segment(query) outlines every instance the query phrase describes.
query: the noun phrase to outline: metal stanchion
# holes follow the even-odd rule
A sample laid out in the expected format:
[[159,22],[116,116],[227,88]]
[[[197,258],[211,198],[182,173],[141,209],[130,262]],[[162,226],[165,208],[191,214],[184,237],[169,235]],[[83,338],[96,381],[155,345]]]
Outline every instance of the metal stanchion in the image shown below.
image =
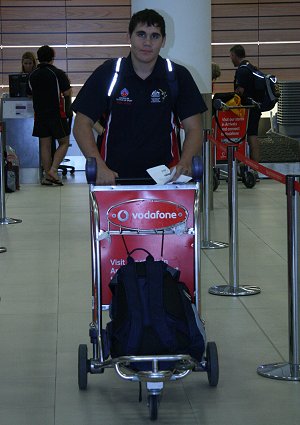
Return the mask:
[[211,146],[207,136],[208,136],[208,130],[204,130],[203,135],[203,158],[204,166],[203,179],[202,188],[203,186],[202,195],[202,231],[203,239],[201,242],[201,249],[214,249],[227,248],[229,244],[224,242],[212,241],[210,238],[210,196],[212,188],[210,183],[211,167]]
[[[300,243],[299,202],[299,194],[294,189],[295,176],[291,175],[286,175],[286,182],[287,206],[287,228],[288,250],[288,302],[289,306],[288,310],[289,328],[289,362],[277,363],[262,365],[257,368],[257,373],[264,377],[281,380],[296,381],[300,381],[300,351],[299,347],[300,335],[300,314],[299,310],[300,288],[300,275],[299,271],[300,255],[299,247]],[[299,181],[299,177],[296,179]]]
[[237,161],[234,156],[234,152],[238,149],[236,145],[230,145],[227,147],[228,167],[228,203],[229,225],[229,235],[230,239],[229,246],[229,285],[219,285],[209,288],[209,293],[216,295],[237,296],[254,295],[260,293],[261,291],[259,287],[246,285],[239,286],[239,272],[238,249],[238,223],[237,182]]
[[[4,161],[4,140],[3,142],[2,132],[0,134],[0,181],[1,185],[0,190],[0,224],[13,224],[20,223],[23,221],[19,219],[10,218],[6,217],[5,200],[5,182]],[[2,129],[3,131],[3,123],[2,125]]]

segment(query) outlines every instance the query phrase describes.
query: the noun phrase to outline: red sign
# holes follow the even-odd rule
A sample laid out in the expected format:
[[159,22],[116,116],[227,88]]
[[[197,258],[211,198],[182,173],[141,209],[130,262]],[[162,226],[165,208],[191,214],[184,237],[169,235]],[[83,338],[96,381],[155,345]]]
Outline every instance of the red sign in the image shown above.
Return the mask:
[[[225,110],[223,111],[218,111],[218,115],[217,117],[220,125],[217,124],[215,117],[213,117],[212,126],[212,134],[214,138],[218,141],[222,143],[227,144],[239,143],[238,151],[246,156],[246,144],[245,140],[247,130],[248,120],[248,110],[245,110],[245,114],[243,117],[239,117],[230,110]],[[217,148],[216,149],[216,161],[222,161],[227,160],[227,153]],[[241,142],[242,137],[244,140]]]
[[175,227],[186,222],[188,217],[188,212],[186,208],[176,203],[169,201],[157,199],[134,199],[112,206],[107,213],[107,219],[111,224],[123,229],[132,230],[161,230]]
[[[146,190],[122,190],[122,185],[119,190],[95,191],[94,195],[99,208],[100,220],[100,229],[104,231],[115,230],[120,231],[120,224],[112,214],[117,214],[124,209],[129,212],[136,209],[146,215],[142,219],[135,215],[130,225],[151,229],[153,225],[158,226],[170,225],[175,227],[181,225],[187,228],[194,228],[194,210],[195,192],[193,188],[186,190],[168,190],[167,186],[164,190],[156,190],[154,185]],[[140,234],[136,232],[128,235],[120,233],[112,235],[110,239],[104,239],[100,241],[100,268],[102,295],[102,304],[108,305],[111,299],[111,295],[108,284],[120,266],[126,264],[127,252],[137,248],[143,248],[147,250],[154,256],[155,260],[162,260],[174,268],[178,268],[181,272],[180,278],[189,287],[190,293],[194,294],[194,235],[186,231],[184,233],[178,232],[151,234]],[[176,218],[156,218],[156,211],[178,214]],[[133,257],[138,261],[145,261],[145,253],[141,251],[136,251]],[[129,219],[121,222],[122,227],[128,225]],[[126,217],[126,213],[120,213],[121,221]],[[155,213],[155,218],[147,218],[151,213]]]

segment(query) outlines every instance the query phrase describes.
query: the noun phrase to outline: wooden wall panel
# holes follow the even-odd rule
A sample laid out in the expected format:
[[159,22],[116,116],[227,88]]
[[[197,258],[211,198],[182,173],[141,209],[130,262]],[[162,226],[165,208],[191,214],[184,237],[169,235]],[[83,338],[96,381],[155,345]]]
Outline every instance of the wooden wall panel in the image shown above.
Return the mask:
[[249,4],[244,2],[238,5],[230,4],[221,4],[215,5],[213,0],[212,2],[212,17],[217,18],[230,18],[234,17],[238,18],[249,17],[258,17],[258,3]]
[[90,45],[101,44],[105,45],[122,44],[127,44],[127,38],[125,33],[86,33],[67,33],[67,45]]
[[[20,57],[25,50],[31,50],[35,52],[41,44],[50,44],[56,49],[56,65],[67,71],[73,84],[77,86],[83,84],[93,70],[107,58],[127,55],[128,49],[126,36],[131,10],[131,0],[0,0],[0,24],[2,49],[0,53],[0,82],[6,84],[8,72],[20,70]],[[280,79],[299,79],[300,71],[300,43],[290,43],[300,41],[300,0],[212,0],[212,59],[221,65],[222,75],[216,86],[227,90],[232,85],[234,69],[229,57],[229,49],[234,44],[241,43],[245,46],[248,59],[266,71],[275,73]],[[113,44],[125,45],[123,47],[114,47]],[[100,45],[93,47],[79,47],[81,46]],[[278,44],[284,40],[285,44]]]
[[[56,54],[55,65],[67,72],[74,87],[74,94],[78,92],[78,87],[84,83],[94,69],[109,58],[117,56],[124,56],[128,54],[127,30],[131,12],[131,0],[0,0],[0,23],[2,48],[0,58],[1,85],[8,85],[8,73],[21,71],[20,61],[24,51],[29,50],[35,53],[41,45],[48,44],[55,48]],[[2,91],[8,91],[5,86]],[[122,45],[117,48],[113,45]]]
[[300,80],[300,0],[212,0],[212,60],[220,64],[222,75],[215,85],[215,91],[231,91],[233,87],[234,68],[229,57],[229,49],[235,44],[243,44],[248,58],[252,63],[260,67],[264,72],[273,73],[281,80]]
[[130,14],[130,10],[131,10],[130,6],[109,7],[105,5],[101,6],[95,6],[91,5],[88,7],[76,7],[66,6],[66,15],[67,19],[96,19],[94,18],[101,19],[127,19]]

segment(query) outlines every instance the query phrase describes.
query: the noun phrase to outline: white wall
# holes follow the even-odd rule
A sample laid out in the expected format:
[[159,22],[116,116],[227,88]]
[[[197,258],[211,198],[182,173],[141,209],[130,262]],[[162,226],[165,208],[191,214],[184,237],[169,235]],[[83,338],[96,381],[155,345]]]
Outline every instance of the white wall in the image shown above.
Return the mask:
[[168,57],[178,63],[185,65],[191,72],[199,88],[202,93],[211,93],[211,0],[132,0],[132,13],[136,12],[145,8],[154,9],[164,17],[166,22],[166,32],[167,36],[165,48],[161,50],[162,57]]

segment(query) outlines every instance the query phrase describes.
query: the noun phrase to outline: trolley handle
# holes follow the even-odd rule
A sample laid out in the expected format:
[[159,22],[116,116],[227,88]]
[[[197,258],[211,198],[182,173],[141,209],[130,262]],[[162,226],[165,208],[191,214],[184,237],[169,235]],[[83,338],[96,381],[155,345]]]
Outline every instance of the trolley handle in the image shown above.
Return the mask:
[[86,158],[85,172],[87,181],[88,184],[92,184],[94,185],[96,184],[97,170],[97,165],[96,158],[94,157],[90,157]]
[[[85,171],[86,175],[87,183],[95,185],[96,184],[97,170],[97,163],[95,157],[88,157],[86,160]],[[155,181],[150,177],[149,178],[145,177],[146,178],[116,178],[116,184],[123,185],[154,185]],[[202,158],[199,156],[194,156],[192,160],[192,176],[194,181],[199,182],[201,181],[203,172],[203,167]]]
[[220,99],[214,99],[213,102],[213,108],[216,110],[222,110],[241,109],[251,109],[256,108],[260,109],[260,104],[251,98],[247,98],[247,102],[248,101],[251,103],[249,105],[233,106],[229,106]]

